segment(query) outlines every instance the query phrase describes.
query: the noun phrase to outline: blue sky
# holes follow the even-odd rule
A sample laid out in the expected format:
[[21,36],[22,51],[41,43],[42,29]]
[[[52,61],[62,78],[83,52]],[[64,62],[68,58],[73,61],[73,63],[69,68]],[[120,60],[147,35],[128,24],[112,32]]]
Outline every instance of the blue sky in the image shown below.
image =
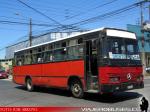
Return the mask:
[[[112,11],[116,10],[140,1],[141,0],[21,0],[24,2],[29,5],[45,14],[51,18],[62,24],[68,25],[71,24],[93,17]],[[16,0],[0,0],[0,21],[10,21],[29,23],[29,19],[32,18],[33,25],[34,24],[42,24],[53,25],[52,27],[42,26],[33,26],[33,34],[41,33],[42,32],[49,29],[54,28],[55,23],[32,10],[20,3]],[[81,25],[76,26],[83,29],[92,29],[100,27],[112,27],[126,29],[126,24],[137,24],[140,20],[140,8],[136,8],[116,16],[102,20],[95,21],[92,23]],[[4,24],[0,22],[0,59],[3,59],[5,56],[5,47],[19,41],[23,40],[25,35],[28,35],[29,30],[29,26],[27,25]],[[148,9],[146,8],[142,11],[144,11],[144,19],[147,20],[148,18]],[[110,4],[102,6],[102,5],[112,1]]]

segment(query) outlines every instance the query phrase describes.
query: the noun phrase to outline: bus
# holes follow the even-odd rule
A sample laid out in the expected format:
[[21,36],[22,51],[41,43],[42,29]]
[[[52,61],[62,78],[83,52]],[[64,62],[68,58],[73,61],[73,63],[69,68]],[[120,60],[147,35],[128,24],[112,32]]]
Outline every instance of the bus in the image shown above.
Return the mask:
[[93,30],[80,33],[63,38],[61,38],[44,43],[33,46],[19,50],[14,52],[15,64],[13,70],[13,80],[16,84],[25,85],[28,91],[33,91],[35,86],[41,86],[59,88],[70,90],[73,96],[77,98],[82,98],[85,92],[94,93],[104,94],[130,90],[133,89],[139,89],[144,87],[141,61],[139,53],[138,44],[135,33],[120,29],[112,28],[99,28]]

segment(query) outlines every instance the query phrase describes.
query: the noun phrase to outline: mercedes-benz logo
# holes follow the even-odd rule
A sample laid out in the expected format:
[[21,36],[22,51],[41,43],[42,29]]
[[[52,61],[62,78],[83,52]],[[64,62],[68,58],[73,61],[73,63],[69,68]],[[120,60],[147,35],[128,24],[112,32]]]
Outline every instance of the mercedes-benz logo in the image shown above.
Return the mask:
[[130,80],[131,80],[132,76],[131,77],[131,73],[128,73],[127,75],[127,79]]

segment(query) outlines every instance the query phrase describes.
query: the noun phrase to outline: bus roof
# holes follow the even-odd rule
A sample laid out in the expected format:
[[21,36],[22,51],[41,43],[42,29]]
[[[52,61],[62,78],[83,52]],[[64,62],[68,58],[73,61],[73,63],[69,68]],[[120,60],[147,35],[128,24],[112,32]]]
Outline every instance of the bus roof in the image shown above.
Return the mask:
[[[101,31],[105,29],[109,29],[109,32],[108,30],[107,35],[111,36],[115,36],[122,37],[122,36],[126,38],[130,38],[129,37],[127,37],[128,34],[130,34],[130,37],[132,39],[136,39],[136,36],[133,35],[136,35],[132,32],[126,31],[126,30],[111,28],[107,28],[104,27],[100,28],[88,31],[75,34],[62,38],[61,38],[47,42],[36,45],[29,47],[25,48],[15,51],[15,53],[21,51],[33,48],[44,45],[59,41],[66,39],[72,38],[75,37],[82,35],[91,33]],[[118,34],[119,35],[115,35],[116,32],[114,32],[117,31],[119,31],[119,33],[117,32]],[[123,36],[124,34],[125,36]],[[126,33],[123,33],[124,32]]]

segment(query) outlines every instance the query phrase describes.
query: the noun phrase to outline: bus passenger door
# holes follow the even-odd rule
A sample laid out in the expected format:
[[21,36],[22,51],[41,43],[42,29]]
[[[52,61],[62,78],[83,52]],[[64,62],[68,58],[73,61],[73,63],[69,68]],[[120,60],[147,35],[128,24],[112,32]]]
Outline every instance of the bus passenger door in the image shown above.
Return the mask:
[[92,92],[97,92],[99,90],[98,83],[98,71],[97,56],[97,39],[91,39],[93,40],[89,40],[85,41],[85,75],[86,85],[87,91]]

